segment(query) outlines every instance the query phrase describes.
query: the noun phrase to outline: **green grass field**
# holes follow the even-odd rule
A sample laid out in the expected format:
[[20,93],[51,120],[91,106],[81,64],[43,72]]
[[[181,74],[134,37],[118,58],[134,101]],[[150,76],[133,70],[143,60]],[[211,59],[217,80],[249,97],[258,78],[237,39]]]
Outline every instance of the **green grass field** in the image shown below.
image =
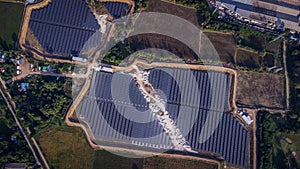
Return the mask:
[[187,167],[191,169],[214,169],[215,165],[210,163],[199,161],[189,160],[185,160],[161,157],[152,157],[144,159],[122,157],[103,150],[94,150],[90,147],[86,141],[82,131],[79,128],[63,126],[53,126],[40,131],[35,137],[38,141],[43,151],[50,166],[58,169],[62,168],[66,169],[68,168],[103,169],[144,169],[157,168],[161,169],[178,168]]
[[130,169],[135,167],[141,169],[143,163],[143,159],[131,159],[123,157],[118,156],[106,151],[100,150],[95,151],[88,145],[82,132],[79,128],[69,127],[64,126],[64,127],[53,126],[42,131],[43,132],[38,133],[36,137],[50,165],[54,168],[67,168],[74,169],[72,168],[99,169]]
[[1,23],[0,30],[0,48],[2,48],[6,50],[12,49],[14,48],[17,41],[21,22],[24,8],[23,4],[16,3],[12,3],[0,2],[0,25]]

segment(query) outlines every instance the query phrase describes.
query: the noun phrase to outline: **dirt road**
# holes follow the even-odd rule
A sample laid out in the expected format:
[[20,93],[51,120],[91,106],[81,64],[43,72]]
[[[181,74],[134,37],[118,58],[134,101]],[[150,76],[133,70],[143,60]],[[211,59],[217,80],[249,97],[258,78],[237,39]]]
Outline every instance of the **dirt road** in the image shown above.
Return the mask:
[[290,95],[289,80],[287,66],[287,60],[286,62],[287,58],[286,54],[287,50],[287,46],[286,42],[287,44],[286,39],[283,44],[284,45],[283,48],[283,58],[285,73],[285,79],[286,85],[285,83],[286,89],[286,110],[289,111],[290,105],[289,101]]

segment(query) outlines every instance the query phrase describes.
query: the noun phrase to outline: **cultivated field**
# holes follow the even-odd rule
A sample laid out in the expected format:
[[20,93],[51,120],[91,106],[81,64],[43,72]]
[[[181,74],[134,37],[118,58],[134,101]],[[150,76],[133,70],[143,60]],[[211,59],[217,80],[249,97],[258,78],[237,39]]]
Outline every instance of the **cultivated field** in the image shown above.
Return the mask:
[[36,137],[47,160],[50,166],[54,168],[84,168],[88,169],[93,168],[93,151],[87,144],[82,134],[79,129],[75,128],[63,127],[51,127],[40,132]]
[[23,12],[24,6],[23,4],[17,3],[12,3],[0,2],[0,19],[1,23],[0,30],[0,47],[5,49],[6,50],[14,48],[18,38],[19,30]]
[[[275,61],[274,54],[270,53],[266,53],[265,56],[262,57],[262,64],[267,67],[273,67],[275,65]],[[281,62],[279,62],[280,64],[279,66],[281,67]],[[278,64],[277,65],[278,67]]]
[[146,12],[157,12],[166,13],[170,14],[175,15],[189,21],[190,22],[199,27],[199,24],[197,14],[197,10],[192,8],[183,6],[168,2],[159,0],[151,0],[148,5]]
[[237,99],[237,103],[240,104],[245,105],[264,106],[272,108],[284,108],[284,78],[282,75],[267,73],[247,72],[243,71],[239,71],[238,76]]
[[260,66],[260,62],[261,58],[258,53],[256,53],[252,51],[239,48],[238,47],[234,61],[235,59],[235,64],[239,66],[245,67],[253,69],[258,69]]
[[[158,48],[166,50],[172,53],[186,61],[192,61],[197,60],[198,57],[189,47],[177,40],[166,36],[155,34],[144,34],[135,36],[129,38],[128,41],[131,47],[132,48],[136,51],[145,49],[150,48]],[[154,58],[155,61],[158,61],[163,60],[168,58],[168,55],[166,58],[162,55],[158,56],[160,57]]]
[[204,31],[205,35],[208,37],[218,53],[221,60],[222,61],[225,63],[234,63],[234,57],[236,49],[236,40],[233,34],[227,34],[223,33],[213,32]]
[[[172,159],[163,157],[158,157],[154,156],[156,157],[151,157],[144,160],[144,162],[143,169],[186,169],[184,168],[193,169],[215,169],[216,167],[216,165],[211,163],[205,162],[203,162],[199,163],[199,161],[193,160],[187,160],[183,163],[181,159],[175,159],[177,158]],[[161,165],[156,165],[159,164]]]

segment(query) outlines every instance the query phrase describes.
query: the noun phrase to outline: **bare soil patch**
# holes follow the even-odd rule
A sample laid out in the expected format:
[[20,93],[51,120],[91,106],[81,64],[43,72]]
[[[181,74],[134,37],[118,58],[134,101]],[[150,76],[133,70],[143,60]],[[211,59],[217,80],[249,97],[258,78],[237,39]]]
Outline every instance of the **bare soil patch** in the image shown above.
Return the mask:
[[39,51],[44,51],[44,49],[41,44],[40,44],[38,39],[37,38],[34,34],[33,31],[29,28],[28,28],[26,37],[25,41],[25,45],[26,44],[38,50]]
[[221,61],[225,63],[234,63],[234,58],[237,42],[236,44],[236,39],[233,34],[229,34],[214,32],[209,32],[205,31],[204,34],[208,37],[218,53]]
[[151,0],[148,5],[146,12],[158,12],[170,14],[175,15],[189,21],[190,22],[199,27],[199,24],[197,14],[197,10],[190,7],[186,7],[172,3],[164,1],[158,0]]
[[267,73],[248,72],[244,71],[239,71],[238,74],[237,100],[237,103],[243,105],[260,107],[261,106],[272,108],[277,108],[284,109],[284,99],[285,101],[284,92],[284,77],[283,75]]
[[259,54],[251,51],[239,48],[237,51],[235,58],[235,64],[237,64],[239,66],[248,67],[246,68],[256,69],[260,67],[260,64],[261,58]]
[[[143,34],[141,35],[133,36],[128,39],[128,41],[131,47],[132,48],[136,51],[151,48],[158,48],[166,50],[172,53],[186,61],[192,61],[197,59],[198,57],[189,47],[178,40],[175,39],[167,36],[156,34]],[[162,54],[160,57],[164,57]]]
[[264,66],[269,67],[273,67],[274,65],[274,60],[275,62],[274,55],[271,53],[266,53],[265,57],[264,55],[263,58],[262,57]]

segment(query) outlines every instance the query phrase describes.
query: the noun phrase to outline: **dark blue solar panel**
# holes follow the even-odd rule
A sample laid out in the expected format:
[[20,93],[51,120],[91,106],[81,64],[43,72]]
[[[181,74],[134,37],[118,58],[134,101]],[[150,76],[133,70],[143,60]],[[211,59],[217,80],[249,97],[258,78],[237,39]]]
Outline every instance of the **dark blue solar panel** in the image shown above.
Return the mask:
[[91,37],[93,33],[100,28],[97,21],[84,0],[52,0],[46,7],[34,10],[32,12],[29,24],[29,27],[33,32],[41,44],[44,48],[46,52],[51,53],[62,55],[78,54],[82,48],[85,42]]
[[[226,109],[217,105],[224,99],[227,107],[230,84],[230,75],[226,73],[215,72],[193,71],[192,75],[195,77],[199,90],[203,93],[203,97],[199,96],[201,105],[206,106],[210,105],[210,100],[206,98],[213,94],[217,96],[218,101],[212,107],[217,110],[212,110],[207,107],[193,107],[190,105],[191,110],[195,110],[198,114],[197,119],[189,133],[185,137],[194,150],[214,153],[222,155],[225,159],[227,163],[233,165],[241,167],[246,167],[248,158],[248,132],[232,114],[224,113],[217,127],[208,140],[200,144],[199,140],[202,129],[208,117],[208,113],[218,112],[222,112]],[[114,90],[119,90],[120,93],[126,89],[129,90],[129,94],[132,103],[147,105],[144,98],[139,92],[137,87],[134,81],[130,81],[130,86],[122,85],[122,82],[129,78],[127,74],[117,73],[113,74],[102,72],[94,72],[89,94],[87,100],[91,100],[95,97],[98,99],[92,103],[87,103],[93,101],[88,101],[81,111],[90,121],[92,129],[97,136],[115,138],[107,131],[99,131],[101,125],[96,119],[100,117],[97,113],[97,108],[103,116],[103,117],[112,128],[124,135],[134,138],[148,138],[159,134],[164,131],[161,125],[155,120],[145,123],[140,123],[128,120],[121,114],[128,111],[126,104],[112,103],[111,89],[113,76],[120,81],[120,88]],[[178,76],[184,82],[185,87],[192,85],[188,79],[190,75],[186,75],[186,70],[180,69],[171,69],[167,70],[159,69],[150,70],[149,80],[154,88],[161,90],[167,95],[168,101],[166,107],[171,118],[177,123],[178,116],[180,107],[184,105],[177,104],[175,98],[182,93],[173,91],[180,90],[173,78],[174,76]],[[161,144],[165,144],[166,140],[162,136],[162,140],[158,140]],[[211,82],[213,89],[209,88]],[[191,91],[190,96],[195,97]],[[227,89],[222,92],[221,88]],[[190,107],[187,102],[185,106]],[[150,117],[151,114],[145,114]],[[215,116],[221,114],[212,114]],[[191,102],[193,100],[186,100]]]
[[126,3],[116,2],[102,2],[102,3],[113,17],[116,19],[120,18],[124,16],[128,13],[129,7],[130,6]]

